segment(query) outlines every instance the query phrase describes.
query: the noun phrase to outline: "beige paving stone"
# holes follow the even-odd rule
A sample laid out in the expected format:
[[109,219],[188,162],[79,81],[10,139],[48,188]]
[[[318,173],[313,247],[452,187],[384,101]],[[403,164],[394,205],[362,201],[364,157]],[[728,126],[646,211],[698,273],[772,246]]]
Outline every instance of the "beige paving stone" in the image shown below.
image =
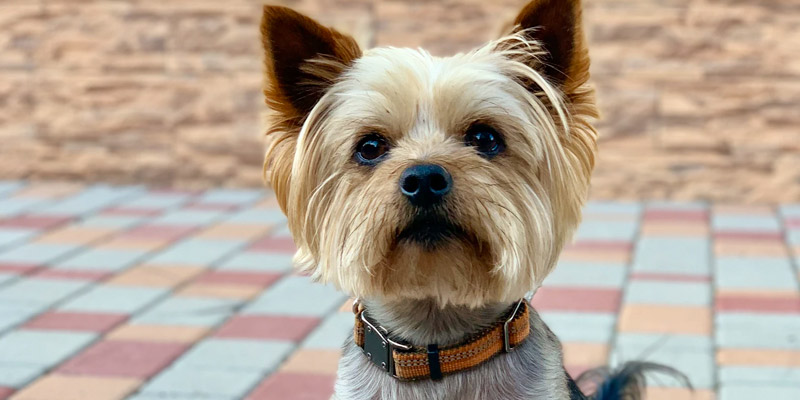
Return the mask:
[[181,342],[192,343],[197,341],[205,335],[210,328],[209,327],[191,326],[150,325],[142,324],[127,324],[119,327],[107,334],[106,339],[113,340],[152,341],[161,342]]
[[141,384],[140,380],[132,378],[76,376],[56,374],[51,374],[43,377],[21,390],[11,397],[12,400],[49,400],[53,399],[66,400],[114,400],[123,398],[135,390]]

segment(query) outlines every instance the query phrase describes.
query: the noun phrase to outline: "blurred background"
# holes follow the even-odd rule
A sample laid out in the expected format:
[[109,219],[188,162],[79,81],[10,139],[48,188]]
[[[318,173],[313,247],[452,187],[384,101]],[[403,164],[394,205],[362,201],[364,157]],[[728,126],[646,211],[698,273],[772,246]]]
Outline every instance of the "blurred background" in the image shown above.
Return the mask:
[[[292,272],[293,241],[273,195],[261,182],[263,101],[261,93],[260,0],[0,0],[0,400],[104,400],[207,399],[294,400],[329,399],[342,345],[354,323],[347,295]],[[581,227],[532,303],[563,343],[565,367],[573,376],[593,367],[634,359],[665,363],[687,374],[696,388],[693,393],[671,380],[651,378],[647,400],[800,400],[800,2],[793,0],[584,0],[584,18],[602,117],[600,124],[599,158]],[[353,35],[363,46],[421,46],[440,56],[468,50],[496,37],[524,4],[524,0],[300,0],[279,2]]]
[[[164,185],[197,188],[214,186],[261,187],[261,59],[257,28],[261,0],[4,0],[0,5],[0,177],[7,179],[59,179]],[[800,199],[800,141],[798,137],[800,93],[800,4],[785,0],[585,0],[585,23],[593,62],[592,71],[602,112],[600,154],[592,192],[595,198],[663,198],[761,202],[786,201]],[[467,50],[499,35],[501,25],[513,19],[523,0],[376,1],[372,0],[298,0],[279,2],[302,11],[355,36],[363,46],[421,46],[440,56]]]

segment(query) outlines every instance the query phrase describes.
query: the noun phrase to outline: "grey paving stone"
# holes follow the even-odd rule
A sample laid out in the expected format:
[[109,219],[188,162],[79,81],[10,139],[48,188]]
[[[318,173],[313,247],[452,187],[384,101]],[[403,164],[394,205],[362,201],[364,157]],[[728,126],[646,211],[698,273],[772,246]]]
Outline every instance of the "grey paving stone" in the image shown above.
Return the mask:
[[1,285],[12,280],[19,278],[19,275],[11,273],[8,273],[0,272],[0,285]]
[[170,297],[132,319],[134,323],[149,324],[204,326],[213,326],[222,322],[242,306],[243,302],[235,300],[225,299],[190,297]]
[[225,221],[230,223],[245,224],[268,225],[276,225],[280,224],[282,225],[286,223],[286,218],[280,210],[266,209],[246,209],[234,213],[225,219]]
[[668,273],[676,273],[702,275],[710,274],[709,258],[710,250],[710,242],[705,238],[684,238],[662,237],[643,237],[637,242],[634,254],[634,270],[641,271]]
[[596,287],[617,288],[622,286],[626,275],[627,270],[625,266],[620,264],[609,264],[574,262],[565,262],[561,261],[557,266],[544,281],[544,286],[579,287]]
[[575,235],[575,240],[603,240],[626,241],[632,241],[636,235],[639,225],[638,220],[634,219],[619,221],[595,220],[587,219],[582,222]]
[[800,387],[788,387],[784,386],[778,387],[770,387],[762,385],[753,385],[728,384],[720,386],[718,400],[749,400],[758,399],[781,400],[795,400],[800,399]]
[[54,268],[59,269],[82,270],[111,271],[120,271],[132,266],[146,257],[149,252],[138,250],[106,249],[91,249],[75,255],[55,264]]
[[292,237],[291,232],[288,227],[288,225],[283,225],[279,227],[278,227],[271,232],[271,236],[276,237],[283,237],[290,238]]
[[9,198],[0,199],[0,217],[8,217],[18,215],[27,211],[41,207],[52,202],[51,199],[35,197],[13,197]]
[[716,327],[715,333],[718,346],[723,347],[763,348],[772,349],[791,349],[796,350],[800,349],[800,315],[794,314],[775,314],[725,313],[715,315]]
[[59,310],[68,311],[93,312],[126,313],[134,313],[140,310],[146,306],[169,292],[169,289],[161,288],[121,286],[101,285],[93,288],[58,307]]
[[93,213],[144,191],[142,187],[112,187],[104,185],[98,185],[89,188],[77,194],[43,208],[37,212],[42,214],[63,215],[85,215]]
[[25,277],[4,287],[0,288],[0,301],[10,306],[15,305],[25,307],[42,307],[49,306],[78,291],[91,284],[90,282],[75,280],[59,280]]
[[719,288],[732,289],[746,289],[750,288],[769,289],[797,289],[797,282],[794,271],[788,259],[778,258],[762,258],[750,257],[746,258],[732,257],[720,257],[715,260],[715,282]]
[[800,229],[796,229],[798,230],[790,230],[786,232],[786,239],[789,244],[794,245],[800,245]]
[[55,331],[17,330],[8,333],[0,337],[0,360],[5,364],[22,364],[48,367],[59,363],[75,353],[95,339],[96,333]]
[[638,215],[641,213],[643,206],[641,203],[633,202],[623,202],[601,201],[589,201],[584,207],[583,212],[586,214],[615,214]]
[[209,224],[222,219],[227,213],[226,211],[210,210],[175,210],[167,213],[153,220],[152,223],[160,225],[200,226]]
[[619,332],[616,337],[615,347],[622,350],[624,356],[630,359],[643,358],[653,351],[704,352],[709,352],[713,351],[714,345],[711,338],[707,336],[678,334],[636,333]]
[[740,215],[714,214],[711,219],[712,227],[715,231],[756,231],[754,232],[764,231],[771,232],[780,230],[780,223],[778,219],[775,215]]
[[616,321],[615,315],[603,313],[571,312],[542,312],[540,315],[549,328],[555,333],[562,342],[575,342],[608,343],[611,339]]
[[27,243],[22,245],[6,249],[0,252],[0,262],[31,264],[46,264],[66,255],[80,248],[78,245],[66,244]]
[[9,228],[0,228],[0,248],[7,247],[13,245],[17,245],[29,239],[38,233],[36,230],[29,229]]
[[710,284],[706,283],[688,282],[676,282],[631,280],[625,290],[624,297],[624,303],[643,304],[688,305],[693,306],[706,306],[710,304],[712,295]]
[[719,369],[719,379],[721,385],[734,384],[760,385],[775,386],[787,386],[800,387],[800,368],[795,368],[764,366],[721,366]]
[[20,181],[10,181],[4,180],[0,182],[0,197],[4,197],[14,193],[23,187],[24,183]]
[[264,197],[267,193],[261,190],[235,189],[214,189],[206,192],[198,198],[198,202],[211,203],[223,203],[243,205],[254,203]]
[[282,272],[289,272],[292,268],[292,255],[281,253],[253,252],[241,252],[221,262],[217,268],[220,270],[234,270],[257,271]]
[[242,241],[220,240],[214,240],[190,238],[177,243],[154,256],[148,262],[156,264],[177,264],[200,265],[204,266],[213,264],[227,255],[245,246],[248,242]]
[[45,309],[47,306],[29,305],[6,302],[2,302],[0,305],[0,332],[3,332],[24,322]]
[[149,382],[145,384],[137,395],[142,396],[160,396],[160,398],[177,399],[211,399],[215,400],[230,399],[240,399],[255,385],[261,380],[261,373],[257,371],[244,371],[204,370],[171,366],[162,372]]
[[277,367],[294,348],[294,344],[290,342],[276,341],[235,339],[237,340],[210,338],[197,344],[172,364],[177,368],[191,370],[249,371],[254,371],[265,373]]
[[86,218],[78,223],[79,226],[94,227],[121,229],[128,229],[140,224],[151,217],[139,216],[92,216],[87,218]]
[[353,330],[354,316],[352,312],[337,312],[324,320],[319,326],[306,337],[301,346],[305,348],[317,349],[340,350]]
[[800,217],[800,203],[796,204],[785,204],[780,206],[779,209],[780,214],[785,217]]
[[7,364],[0,360],[0,386],[9,387],[17,389],[22,387],[44,373],[46,369],[46,366],[40,365],[16,364]]
[[242,310],[243,314],[269,314],[315,316],[324,316],[340,307],[347,297],[336,290],[333,286],[314,283],[307,277],[299,276],[287,276],[272,286]]

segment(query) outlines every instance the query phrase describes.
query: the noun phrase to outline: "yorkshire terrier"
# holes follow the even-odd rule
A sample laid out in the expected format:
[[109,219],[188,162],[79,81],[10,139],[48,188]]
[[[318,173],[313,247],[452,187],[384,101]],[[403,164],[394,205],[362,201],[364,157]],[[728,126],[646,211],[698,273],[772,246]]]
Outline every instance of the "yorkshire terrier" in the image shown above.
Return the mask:
[[[318,281],[330,283],[356,298],[354,336],[346,342],[333,397],[340,400],[473,399],[587,399],[564,369],[560,343],[528,303],[526,295],[540,286],[578,225],[595,158],[597,134],[591,123],[597,116],[593,89],[589,84],[589,57],[582,29],[580,0],[534,0],[522,9],[507,35],[469,52],[441,59],[421,50],[385,47],[362,51],[354,39],[285,7],[265,6],[261,27],[265,73],[264,95],[271,112],[264,172],[285,215],[298,249],[294,264]],[[640,398],[643,363],[629,365],[597,385],[593,399]]]

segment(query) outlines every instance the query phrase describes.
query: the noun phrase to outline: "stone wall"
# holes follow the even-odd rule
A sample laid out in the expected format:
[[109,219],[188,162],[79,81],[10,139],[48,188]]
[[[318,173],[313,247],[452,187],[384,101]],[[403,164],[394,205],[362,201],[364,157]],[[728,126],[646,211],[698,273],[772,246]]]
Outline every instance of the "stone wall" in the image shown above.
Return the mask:
[[[260,129],[260,54],[257,29],[261,0],[3,0],[0,4],[0,178],[73,179],[195,187],[260,185],[260,167],[263,147]],[[593,197],[703,199],[758,202],[800,201],[800,3],[783,0],[584,0],[594,75],[602,111],[600,155],[594,182]],[[354,35],[364,45],[422,46],[439,55],[469,49],[494,36],[522,5],[523,0],[381,0],[300,0],[283,2]]]

